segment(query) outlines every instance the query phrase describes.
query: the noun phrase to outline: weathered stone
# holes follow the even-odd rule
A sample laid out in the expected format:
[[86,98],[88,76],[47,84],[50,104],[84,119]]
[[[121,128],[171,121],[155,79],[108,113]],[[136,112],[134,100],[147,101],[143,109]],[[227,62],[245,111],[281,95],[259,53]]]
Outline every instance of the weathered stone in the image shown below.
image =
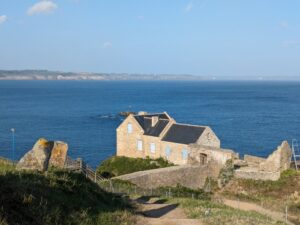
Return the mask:
[[54,143],[49,162],[49,167],[52,166],[60,168],[63,168],[65,164],[66,158],[67,156],[68,146],[66,143],[59,141],[55,141]]
[[43,171],[47,170],[48,166],[48,163],[51,152],[51,150],[53,146],[53,142],[49,142],[45,139],[41,137],[35,144],[32,149],[24,155],[18,163],[17,165],[17,169],[21,169],[36,170]]
[[233,162],[233,165],[236,167],[243,167],[248,166],[248,165],[247,161],[239,159],[235,159]]
[[253,165],[257,165],[265,161],[266,160],[265,158],[249,155],[244,155],[244,159],[248,164]]
[[291,149],[287,141],[284,141],[267,159],[257,157],[253,156],[246,156],[246,160],[249,164],[249,166],[245,167],[235,170],[235,177],[240,178],[246,179],[263,180],[279,180],[281,172],[285,170],[290,168],[290,164],[292,153]]
[[259,168],[263,171],[267,171],[271,172],[278,171],[282,172],[283,171],[290,168],[291,157],[292,155],[292,151],[287,141],[285,141],[279,146],[278,146],[277,150],[272,153],[264,162],[260,163]]

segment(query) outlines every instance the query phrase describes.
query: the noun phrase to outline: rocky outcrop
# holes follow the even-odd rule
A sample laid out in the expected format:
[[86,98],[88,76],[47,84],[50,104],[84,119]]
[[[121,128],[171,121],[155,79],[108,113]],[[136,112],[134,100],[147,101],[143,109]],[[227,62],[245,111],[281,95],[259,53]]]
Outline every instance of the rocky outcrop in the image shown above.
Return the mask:
[[16,168],[19,169],[32,170],[45,171],[47,170],[49,166],[61,167],[61,169],[64,165],[67,155],[68,146],[66,143],[53,141],[49,141],[43,138],[40,138],[35,144],[31,150],[25,154],[17,164]]
[[51,153],[50,159],[49,162],[49,166],[60,167],[58,168],[63,168],[66,160],[68,148],[68,146],[66,143],[59,141],[55,141]]

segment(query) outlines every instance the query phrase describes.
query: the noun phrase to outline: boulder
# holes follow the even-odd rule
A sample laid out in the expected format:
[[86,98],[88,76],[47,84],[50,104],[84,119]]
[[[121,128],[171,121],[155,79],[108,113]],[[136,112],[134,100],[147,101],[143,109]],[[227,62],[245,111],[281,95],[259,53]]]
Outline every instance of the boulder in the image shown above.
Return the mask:
[[68,144],[60,141],[55,141],[52,149],[50,158],[49,163],[49,167],[53,166],[54,167],[63,168],[65,164],[67,156],[68,146]]
[[17,164],[16,168],[18,169],[22,169],[35,170],[43,171],[47,170],[48,166],[48,163],[53,145],[53,142],[50,142],[43,138],[40,138],[35,144],[31,150],[25,154]]
[[19,169],[45,171],[51,166],[61,168],[63,168],[67,157],[68,146],[66,143],[59,141],[48,141],[44,138],[40,138],[35,144],[31,150],[25,154],[17,164],[16,168]]

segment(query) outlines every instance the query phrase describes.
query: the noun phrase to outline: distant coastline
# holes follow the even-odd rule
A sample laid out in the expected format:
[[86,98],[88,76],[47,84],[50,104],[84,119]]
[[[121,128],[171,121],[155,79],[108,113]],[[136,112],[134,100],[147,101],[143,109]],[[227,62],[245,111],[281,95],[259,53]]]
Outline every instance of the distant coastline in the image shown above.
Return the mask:
[[87,73],[65,72],[56,71],[40,70],[0,70],[0,80],[98,80],[102,81],[109,80],[209,80],[211,79],[201,76],[192,75],[186,74],[173,75],[165,74],[138,74],[116,73]]
[[210,81],[219,80],[228,81],[232,80],[259,81],[300,81],[300,76],[265,76],[267,77],[259,76],[222,76],[218,77],[210,76],[205,76],[186,74],[144,74],[114,73],[97,73],[75,72],[50,71],[48,70],[0,70],[0,80],[83,80],[106,81],[127,81],[125,80],[132,81],[138,80],[145,81],[156,81],[154,80],[163,81],[181,81]]

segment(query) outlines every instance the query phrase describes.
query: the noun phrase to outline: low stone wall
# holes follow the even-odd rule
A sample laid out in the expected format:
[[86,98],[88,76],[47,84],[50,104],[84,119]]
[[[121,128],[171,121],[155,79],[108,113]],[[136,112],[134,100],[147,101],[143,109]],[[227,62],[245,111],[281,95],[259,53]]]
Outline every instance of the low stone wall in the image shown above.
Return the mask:
[[195,166],[186,165],[182,166],[178,166],[163,168],[144,171],[137,172],[116,177],[113,179],[118,179],[130,181],[138,186],[145,188],[155,188],[163,186],[175,186],[178,184],[191,188],[201,188],[204,186],[206,179],[210,174],[210,170],[209,170],[208,166]]
[[271,180],[275,181],[279,179],[280,177],[280,172],[276,171],[275,172],[271,172],[261,171],[256,168],[252,167],[246,167],[241,169],[235,170],[234,175],[237,178],[247,179],[260,180]]

